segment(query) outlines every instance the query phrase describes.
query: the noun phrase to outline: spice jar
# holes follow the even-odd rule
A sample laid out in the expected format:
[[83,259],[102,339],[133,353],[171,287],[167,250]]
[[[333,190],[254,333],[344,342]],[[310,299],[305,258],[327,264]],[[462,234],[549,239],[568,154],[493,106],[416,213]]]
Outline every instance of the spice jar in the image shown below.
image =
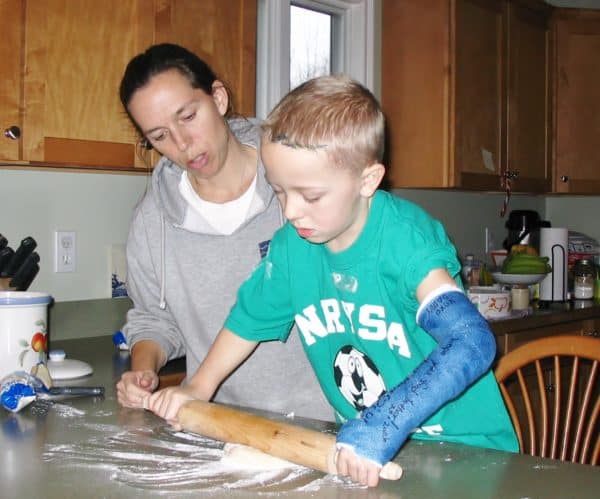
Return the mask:
[[573,267],[573,294],[575,299],[593,299],[594,295],[594,289],[596,274],[596,268],[593,262],[588,259],[581,259],[576,261]]

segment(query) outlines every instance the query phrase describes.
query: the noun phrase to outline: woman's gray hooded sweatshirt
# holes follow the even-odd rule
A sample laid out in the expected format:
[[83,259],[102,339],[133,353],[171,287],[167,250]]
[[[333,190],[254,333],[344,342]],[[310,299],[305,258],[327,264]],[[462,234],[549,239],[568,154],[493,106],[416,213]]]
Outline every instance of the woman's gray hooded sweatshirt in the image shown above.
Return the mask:
[[[253,213],[232,235],[219,235],[209,224],[199,233],[181,228],[188,205],[179,192],[181,169],[163,156],[153,171],[151,186],[135,209],[127,244],[127,291],[135,305],[127,314],[127,322],[123,329],[130,347],[140,340],[150,340],[160,344],[169,360],[186,355],[187,375],[195,373],[215,338],[236,298],[237,289],[257,265],[264,254],[273,234],[283,223],[280,206],[264,176],[264,168],[259,158],[256,194],[249,213]],[[262,343],[244,364],[224,382],[214,400],[219,402],[326,420],[333,420],[333,412],[323,395],[297,335],[293,333],[285,344],[280,342]],[[247,120],[231,120],[230,127],[241,142],[259,148],[259,128]]]

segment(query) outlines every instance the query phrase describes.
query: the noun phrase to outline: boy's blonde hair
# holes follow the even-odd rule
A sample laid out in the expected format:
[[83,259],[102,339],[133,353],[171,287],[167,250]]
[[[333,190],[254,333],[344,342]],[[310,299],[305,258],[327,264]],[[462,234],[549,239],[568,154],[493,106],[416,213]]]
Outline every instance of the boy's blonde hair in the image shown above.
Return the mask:
[[318,77],[307,81],[288,93],[271,112],[263,124],[263,140],[282,144],[292,147],[315,149],[324,148],[331,160],[340,165],[360,170],[372,164],[382,162],[384,146],[385,120],[378,102],[370,91],[357,82],[343,75]]

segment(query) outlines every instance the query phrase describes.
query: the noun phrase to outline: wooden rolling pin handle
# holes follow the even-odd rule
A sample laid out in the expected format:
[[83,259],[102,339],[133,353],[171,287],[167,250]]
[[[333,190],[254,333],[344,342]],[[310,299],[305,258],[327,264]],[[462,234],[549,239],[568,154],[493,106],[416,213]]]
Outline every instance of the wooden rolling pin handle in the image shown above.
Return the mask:
[[[273,420],[223,405],[196,400],[192,400],[184,404],[179,410],[177,416],[178,422],[184,430],[194,432],[219,441],[246,445],[285,460],[327,473],[336,474],[335,457],[336,447],[334,435]],[[380,474],[382,478],[396,480],[402,476],[401,466],[391,462],[385,465]]]

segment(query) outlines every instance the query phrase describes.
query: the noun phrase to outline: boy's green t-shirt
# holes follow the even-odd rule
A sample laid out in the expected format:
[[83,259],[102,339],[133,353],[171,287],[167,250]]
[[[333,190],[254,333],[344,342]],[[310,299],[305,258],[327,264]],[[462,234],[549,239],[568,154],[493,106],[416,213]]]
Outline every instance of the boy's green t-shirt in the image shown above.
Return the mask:
[[[416,205],[380,190],[373,198],[367,223],[357,241],[348,249],[339,253],[331,253],[324,244],[314,244],[302,239],[288,223],[275,234],[266,257],[239,290],[238,299],[224,326],[236,334],[251,341],[286,340],[294,321],[305,350],[327,398],[342,421],[353,418],[363,409],[376,401],[384,391],[392,389],[405,379],[437,346],[436,341],[415,323],[418,305],[416,287],[433,268],[445,268],[455,279],[461,269],[454,249],[441,224]],[[414,438],[442,440],[511,451],[518,451],[517,441],[494,376],[491,370],[454,400],[445,404],[413,433]]]

